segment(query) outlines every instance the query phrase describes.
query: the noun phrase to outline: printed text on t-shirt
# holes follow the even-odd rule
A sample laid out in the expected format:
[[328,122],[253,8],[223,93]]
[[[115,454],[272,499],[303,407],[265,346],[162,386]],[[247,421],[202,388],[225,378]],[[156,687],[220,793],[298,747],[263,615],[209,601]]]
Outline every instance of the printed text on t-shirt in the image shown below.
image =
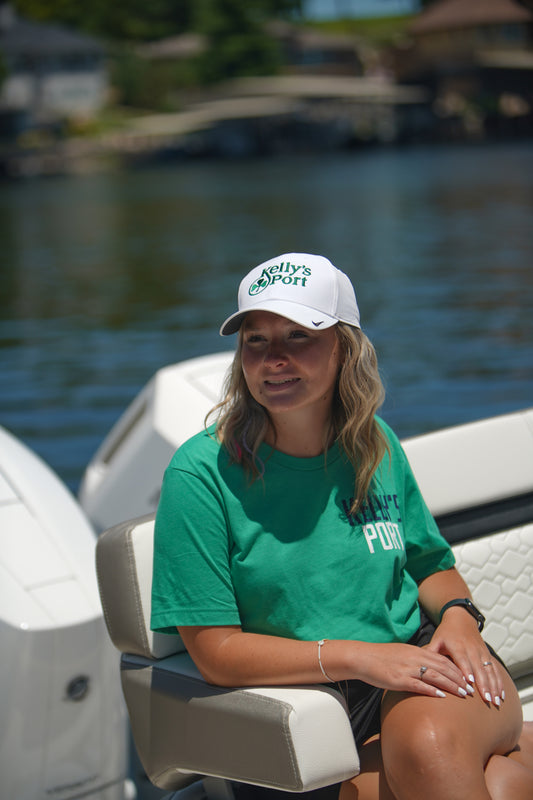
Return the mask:
[[[398,523],[401,519],[397,495],[371,495],[360,509],[358,514],[352,514],[350,510],[353,499],[349,503],[343,499],[342,503],[349,523],[353,526],[361,526],[370,553],[374,555],[376,546],[384,550],[405,550]],[[394,514],[396,523],[392,518]]]

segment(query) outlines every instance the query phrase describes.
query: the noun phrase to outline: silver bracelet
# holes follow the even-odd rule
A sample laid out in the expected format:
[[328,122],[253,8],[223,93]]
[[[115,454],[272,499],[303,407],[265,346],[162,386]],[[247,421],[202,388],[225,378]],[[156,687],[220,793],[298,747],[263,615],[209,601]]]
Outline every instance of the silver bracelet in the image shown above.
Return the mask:
[[329,677],[324,668],[322,664],[321,657],[321,649],[324,644],[329,640],[325,639],[322,639],[317,642],[318,646],[318,660],[321,672],[328,682],[335,683],[335,681]]

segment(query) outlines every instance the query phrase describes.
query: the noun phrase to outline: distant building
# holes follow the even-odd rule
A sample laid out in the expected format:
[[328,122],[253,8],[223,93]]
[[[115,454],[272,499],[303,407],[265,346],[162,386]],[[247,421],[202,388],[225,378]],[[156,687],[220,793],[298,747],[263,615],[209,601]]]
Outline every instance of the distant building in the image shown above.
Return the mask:
[[108,80],[104,49],[101,43],[90,37],[59,26],[28,21],[17,16],[9,4],[1,4],[0,9],[0,56],[5,76],[0,88],[0,109],[2,113],[24,114],[34,122],[46,122],[65,117],[91,117],[107,102]]
[[[327,33],[323,33],[313,28],[296,25],[280,20],[266,23],[266,32],[280,45],[285,71],[294,74],[323,74],[360,75],[363,71],[356,41],[353,36]],[[149,61],[159,61],[163,60],[179,62],[205,53],[207,49],[207,41],[203,35],[188,33],[140,45],[136,49],[137,54]]]
[[398,79],[425,85],[432,91],[436,115],[455,123],[459,137],[467,129],[473,136],[518,134],[530,135],[533,128],[533,10],[527,7],[528,3],[510,0],[435,0],[414,19],[409,28],[412,46],[397,52],[396,74]]
[[175,61],[177,62],[202,55],[206,50],[207,47],[205,37],[200,34],[192,33],[187,33],[179,35],[168,37],[137,46],[136,51],[139,56],[154,61],[160,60]]
[[532,51],[533,13],[520,2],[513,0],[437,0],[423,11],[410,26],[410,31],[417,41],[418,58],[432,62],[453,59],[474,60],[490,52],[511,53]]
[[360,76],[363,72],[363,66],[357,41],[353,36],[340,34],[324,33],[313,28],[297,26],[281,21],[269,23],[267,30],[279,44],[282,50],[285,67],[285,71],[291,74],[312,75],[345,75]]

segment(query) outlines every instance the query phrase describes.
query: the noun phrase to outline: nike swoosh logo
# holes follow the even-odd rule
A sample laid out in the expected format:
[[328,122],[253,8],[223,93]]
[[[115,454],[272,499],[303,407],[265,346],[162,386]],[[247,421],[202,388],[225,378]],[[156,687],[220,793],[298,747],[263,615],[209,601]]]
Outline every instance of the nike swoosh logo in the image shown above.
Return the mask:
[[323,321],[316,322],[312,321],[312,324],[316,327],[318,327],[323,324]]

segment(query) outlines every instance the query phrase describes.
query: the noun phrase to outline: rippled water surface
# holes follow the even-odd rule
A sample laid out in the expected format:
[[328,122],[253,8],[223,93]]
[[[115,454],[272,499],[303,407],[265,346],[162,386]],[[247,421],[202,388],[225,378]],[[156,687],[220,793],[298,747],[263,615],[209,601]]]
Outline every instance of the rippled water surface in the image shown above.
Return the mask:
[[319,158],[177,163],[148,170],[0,184],[0,355],[1,363],[0,422],[38,452],[75,491],[91,455],[125,407],[159,367],[187,358],[228,348],[228,341],[218,337],[218,323],[234,309],[237,282],[248,268],[280,252],[302,250],[325,254],[354,279],[364,327],[377,347],[388,395],[383,414],[402,436],[533,405],[533,145],[515,144],[407,149],[377,149]]

